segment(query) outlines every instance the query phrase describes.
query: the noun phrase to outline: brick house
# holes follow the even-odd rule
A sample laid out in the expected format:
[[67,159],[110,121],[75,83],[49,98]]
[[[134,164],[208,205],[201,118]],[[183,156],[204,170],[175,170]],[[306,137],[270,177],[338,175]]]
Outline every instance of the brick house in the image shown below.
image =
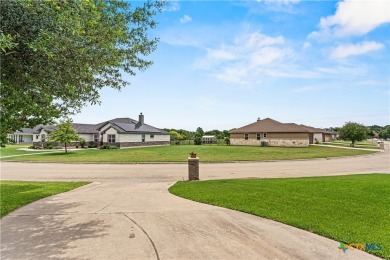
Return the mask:
[[[100,146],[106,144],[116,145],[118,147],[143,146],[154,145],[170,145],[170,135],[166,132],[150,125],[144,123],[144,115],[141,113],[138,121],[128,118],[117,118],[96,124],[85,124],[73,123],[73,128],[77,131],[78,135],[84,139],[87,144],[95,144],[96,146]],[[40,146],[47,141],[50,134],[56,127],[40,125],[32,129],[28,128],[23,128],[22,130],[9,135],[9,138],[17,143],[32,143],[36,146]],[[70,144],[74,146],[79,144],[78,142]]]
[[323,142],[332,138],[332,133],[323,129],[320,129],[292,123],[282,123],[272,119],[267,118],[262,120],[259,119],[253,123],[230,131],[230,145],[269,146],[301,147],[306,147],[310,144],[314,143],[316,137],[318,142]]

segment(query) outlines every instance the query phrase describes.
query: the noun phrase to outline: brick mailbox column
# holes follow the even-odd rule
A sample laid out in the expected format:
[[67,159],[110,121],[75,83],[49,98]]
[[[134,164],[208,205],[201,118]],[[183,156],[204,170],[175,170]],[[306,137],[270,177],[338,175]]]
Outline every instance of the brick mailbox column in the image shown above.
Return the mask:
[[199,180],[199,159],[198,157],[196,158],[188,158],[188,169],[189,181],[198,180]]

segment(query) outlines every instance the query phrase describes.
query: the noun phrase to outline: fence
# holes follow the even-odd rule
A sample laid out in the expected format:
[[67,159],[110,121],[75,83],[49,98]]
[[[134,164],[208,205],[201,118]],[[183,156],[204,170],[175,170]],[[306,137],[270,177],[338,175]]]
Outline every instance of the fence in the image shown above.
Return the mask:
[[[194,140],[192,139],[188,139],[190,140],[171,140],[170,143],[172,145],[194,145]],[[202,145],[212,146],[219,145],[227,145],[224,140],[225,139],[219,139],[218,138],[217,143],[211,144],[206,143],[202,143]]]

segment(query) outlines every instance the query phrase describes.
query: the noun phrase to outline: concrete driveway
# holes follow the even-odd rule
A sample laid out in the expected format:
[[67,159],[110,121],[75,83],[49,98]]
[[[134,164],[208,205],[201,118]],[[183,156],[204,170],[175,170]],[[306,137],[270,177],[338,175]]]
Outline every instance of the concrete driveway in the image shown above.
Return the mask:
[[[72,191],[54,196],[35,202],[12,213],[1,220],[1,259],[8,259],[341,259],[375,259],[375,257],[357,250],[349,250],[345,253],[338,249],[338,242],[295,228],[276,222],[243,213],[190,201],[173,196],[166,189],[176,181],[187,178],[187,164],[50,164],[1,162],[1,179],[36,180],[88,180],[94,183]],[[201,179],[291,177],[340,175],[345,174],[382,172],[390,173],[390,155],[387,151],[378,154],[351,158],[249,163],[201,164]]]

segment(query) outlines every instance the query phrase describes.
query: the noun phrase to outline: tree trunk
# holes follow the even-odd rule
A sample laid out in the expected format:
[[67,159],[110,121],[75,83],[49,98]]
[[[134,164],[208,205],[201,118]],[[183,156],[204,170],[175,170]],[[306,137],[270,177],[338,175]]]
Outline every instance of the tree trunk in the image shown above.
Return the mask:
[[356,146],[355,145],[355,141],[353,139],[352,141],[352,147]]
[[65,142],[65,153],[67,153],[67,144]]

